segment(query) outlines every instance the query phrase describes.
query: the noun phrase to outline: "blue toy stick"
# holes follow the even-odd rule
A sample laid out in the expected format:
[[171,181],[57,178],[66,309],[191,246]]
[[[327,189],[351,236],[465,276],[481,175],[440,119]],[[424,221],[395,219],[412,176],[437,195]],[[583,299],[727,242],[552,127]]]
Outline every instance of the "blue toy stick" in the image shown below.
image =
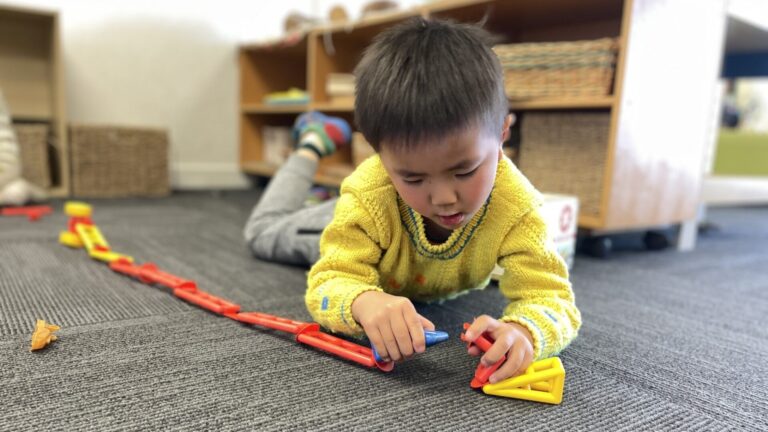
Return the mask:
[[[426,330],[424,331],[426,346],[429,347],[438,343],[443,342],[449,339],[449,336],[447,332],[439,331],[432,331]],[[372,346],[373,355],[376,362],[382,362],[382,360],[374,346]]]

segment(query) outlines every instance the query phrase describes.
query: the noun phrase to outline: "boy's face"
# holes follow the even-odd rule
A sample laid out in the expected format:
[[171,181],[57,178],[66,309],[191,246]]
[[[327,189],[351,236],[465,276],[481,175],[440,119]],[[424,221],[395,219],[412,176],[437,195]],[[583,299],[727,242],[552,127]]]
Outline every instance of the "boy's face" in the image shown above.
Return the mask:
[[513,118],[508,117],[503,130],[496,136],[491,136],[487,133],[481,133],[479,128],[472,127],[451,135],[437,142],[427,143],[408,150],[391,150],[392,146],[382,142],[380,156],[384,166],[401,198],[413,209],[436,225],[446,230],[454,230],[468,223],[486,201],[493,187],[498,163],[503,156],[501,145]]

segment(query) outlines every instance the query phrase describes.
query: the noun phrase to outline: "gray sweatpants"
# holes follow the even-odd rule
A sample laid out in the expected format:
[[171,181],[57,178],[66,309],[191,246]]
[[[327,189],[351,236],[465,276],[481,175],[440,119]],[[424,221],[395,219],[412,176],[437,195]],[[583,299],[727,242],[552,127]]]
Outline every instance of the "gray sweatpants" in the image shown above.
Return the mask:
[[319,242],[321,231],[332,221],[336,199],[332,199],[316,205],[306,207],[304,203],[312,186],[318,163],[310,159],[293,154],[283,165],[269,183],[260,200],[254,208],[245,226],[244,236],[254,256],[260,259],[296,265],[311,265],[319,259]]

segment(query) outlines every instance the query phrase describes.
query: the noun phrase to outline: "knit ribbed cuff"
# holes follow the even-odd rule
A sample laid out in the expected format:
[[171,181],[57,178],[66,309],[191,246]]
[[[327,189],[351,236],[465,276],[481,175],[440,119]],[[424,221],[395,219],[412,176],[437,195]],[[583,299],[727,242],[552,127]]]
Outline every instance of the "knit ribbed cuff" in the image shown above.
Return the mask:
[[363,285],[350,291],[346,294],[341,306],[341,322],[346,326],[348,330],[344,332],[354,336],[360,336],[364,334],[364,329],[354,320],[352,313],[352,305],[356,298],[364,292],[373,291],[383,292],[383,289],[370,285]]

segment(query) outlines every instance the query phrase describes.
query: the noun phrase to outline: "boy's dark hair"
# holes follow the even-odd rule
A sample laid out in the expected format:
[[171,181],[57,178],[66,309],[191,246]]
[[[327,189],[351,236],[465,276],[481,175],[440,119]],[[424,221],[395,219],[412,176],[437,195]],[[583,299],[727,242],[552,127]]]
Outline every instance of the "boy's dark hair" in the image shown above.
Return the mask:
[[505,117],[508,113],[508,104],[504,91],[502,70],[497,57],[491,49],[491,36],[478,26],[447,21],[413,18],[379,34],[365,52],[355,71],[356,82],[355,118],[358,128],[377,152],[384,140],[401,149],[409,148],[425,140],[432,141],[467,127],[478,126],[483,133],[501,134]]

